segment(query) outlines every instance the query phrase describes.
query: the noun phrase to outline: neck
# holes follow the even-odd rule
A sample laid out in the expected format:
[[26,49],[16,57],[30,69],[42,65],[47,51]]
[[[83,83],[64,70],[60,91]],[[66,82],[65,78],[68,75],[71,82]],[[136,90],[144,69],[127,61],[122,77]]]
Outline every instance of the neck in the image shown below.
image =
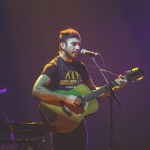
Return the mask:
[[60,55],[63,60],[67,62],[72,62],[73,60],[73,59],[68,57],[65,53],[61,53]]

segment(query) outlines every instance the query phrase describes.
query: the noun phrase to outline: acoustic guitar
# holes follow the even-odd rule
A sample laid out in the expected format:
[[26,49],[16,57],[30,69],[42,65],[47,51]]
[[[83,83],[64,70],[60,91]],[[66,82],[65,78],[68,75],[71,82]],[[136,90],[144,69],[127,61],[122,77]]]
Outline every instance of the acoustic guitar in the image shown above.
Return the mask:
[[131,82],[138,81],[142,79],[143,79],[144,74],[142,69],[137,68],[133,68],[133,69],[126,72],[124,76],[113,81],[109,84],[107,84],[96,90],[92,91],[85,85],[84,84],[80,84],[78,85],[73,89],[69,91],[60,90],[54,91],[54,92],[66,95],[71,95],[78,96],[81,101],[82,107],[84,107],[84,112],[79,114],[75,113],[72,108],[69,107],[64,105],[64,103],[60,102],[54,102],[53,100],[52,104],[48,104],[44,102],[41,102],[41,111],[44,116],[44,117],[50,126],[55,131],[61,133],[66,133],[71,132],[76,129],[84,118],[86,116],[90,114],[94,113],[98,110],[99,106],[97,101],[96,98],[100,97],[105,93],[109,91],[111,90],[109,89],[115,89],[115,87],[119,87],[122,81],[123,82]]

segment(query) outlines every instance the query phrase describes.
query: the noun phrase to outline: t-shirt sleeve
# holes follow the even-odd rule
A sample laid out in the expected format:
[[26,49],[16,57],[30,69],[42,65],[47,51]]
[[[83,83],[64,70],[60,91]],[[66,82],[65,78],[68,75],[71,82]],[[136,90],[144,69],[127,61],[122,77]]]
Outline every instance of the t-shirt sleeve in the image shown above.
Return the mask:
[[55,64],[49,63],[47,64],[46,64],[41,74],[45,74],[52,79],[54,76],[55,78],[55,76],[57,73],[57,66]]

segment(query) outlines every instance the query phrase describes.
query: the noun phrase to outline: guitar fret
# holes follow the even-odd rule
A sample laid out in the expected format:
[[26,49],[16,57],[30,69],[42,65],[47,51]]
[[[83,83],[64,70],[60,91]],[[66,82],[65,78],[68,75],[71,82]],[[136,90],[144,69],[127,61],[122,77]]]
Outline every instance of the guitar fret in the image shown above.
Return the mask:
[[108,90],[107,86],[104,86],[100,88],[101,89],[95,90],[93,91],[84,97],[84,99],[88,102],[93,99],[98,97],[102,94]]
[[[84,95],[84,99],[88,102],[91,100],[100,96],[106,92],[110,89],[110,88],[108,84],[104,86],[97,90],[92,91],[92,92],[85,96]],[[112,88],[116,86],[120,86],[119,85],[116,81],[113,81],[109,84],[113,87]]]

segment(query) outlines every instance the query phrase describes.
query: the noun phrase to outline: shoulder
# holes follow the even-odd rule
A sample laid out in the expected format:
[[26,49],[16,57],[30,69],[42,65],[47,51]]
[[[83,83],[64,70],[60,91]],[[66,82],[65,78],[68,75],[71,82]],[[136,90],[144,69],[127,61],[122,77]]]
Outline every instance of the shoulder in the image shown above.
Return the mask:
[[[58,62],[60,57],[59,56],[56,57],[50,61],[44,66],[42,73],[45,73],[50,71],[50,72],[55,72],[58,69],[58,64],[59,62]],[[50,70],[51,70],[51,71]]]
[[56,56],[55,58],[50,61],[49,61],[47,65],[52,66],[53,65],[57,66],[58,62],[60,58],[60,56]]
[[45,68],[53,67],[57,67],[59,58],[59,56],[56,56],[56,57],[47,63],[44,67]]

